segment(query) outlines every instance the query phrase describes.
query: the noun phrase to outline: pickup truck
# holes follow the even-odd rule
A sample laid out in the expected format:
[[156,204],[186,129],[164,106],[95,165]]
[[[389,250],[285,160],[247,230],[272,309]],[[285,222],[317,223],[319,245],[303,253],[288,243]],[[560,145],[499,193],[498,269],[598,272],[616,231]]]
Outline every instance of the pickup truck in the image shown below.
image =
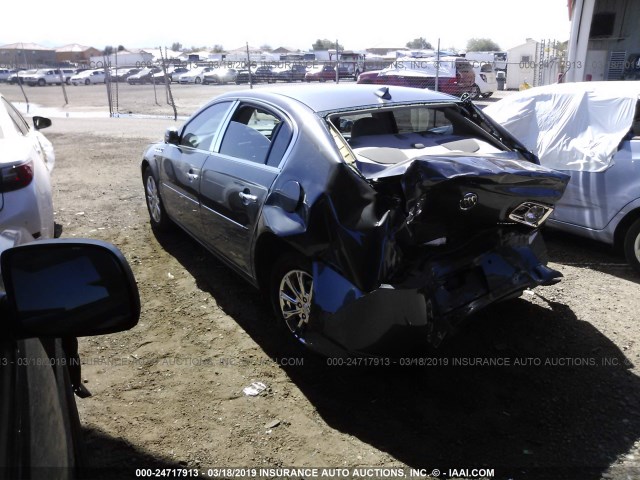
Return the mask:
[[63,82],[70,84],[70,78],[75,74],[75,70],[71,69],[39,69],[31,74],[24,77],[24,83],[34,87],[35,85],[42,86],[55,84],[59,85]]

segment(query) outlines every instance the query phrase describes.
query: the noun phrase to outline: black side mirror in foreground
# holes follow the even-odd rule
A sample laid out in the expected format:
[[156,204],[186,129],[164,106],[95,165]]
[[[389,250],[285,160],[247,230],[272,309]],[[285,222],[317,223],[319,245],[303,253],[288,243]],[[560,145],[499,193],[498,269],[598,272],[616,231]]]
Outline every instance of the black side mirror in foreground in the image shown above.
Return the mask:
[[62,240],[58,239],[34,242],[5,250],[0,257],[0,263],[6,294],[0,301],[0,334],[8,333],[15,338],[85,336],[111,333],[129,329],[137,324],[140,313],[139,293],[130,267],[121,252],[114,246],[105,242],[93,240]]
[[169,127],[165,132],[165,134],[164,139],[165,143],[177,145],[179,144],[180,138],[177,128],[173,127]]
[[34,116],[32,120],[33,120],[34,127],[37,131],[38,130],[50,127],[52,124],[51,120],[49,118],[38,116]]

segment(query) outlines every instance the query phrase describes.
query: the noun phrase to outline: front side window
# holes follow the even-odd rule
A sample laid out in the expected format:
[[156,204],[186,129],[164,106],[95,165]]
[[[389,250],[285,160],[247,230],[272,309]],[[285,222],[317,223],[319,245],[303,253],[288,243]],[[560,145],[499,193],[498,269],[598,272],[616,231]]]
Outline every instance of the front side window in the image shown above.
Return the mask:
[[199,114],[191,121],[186,125],[182,133],[180,145],[203,150],[211,150],[216,135],[232,103],[227,101],[214,104]]

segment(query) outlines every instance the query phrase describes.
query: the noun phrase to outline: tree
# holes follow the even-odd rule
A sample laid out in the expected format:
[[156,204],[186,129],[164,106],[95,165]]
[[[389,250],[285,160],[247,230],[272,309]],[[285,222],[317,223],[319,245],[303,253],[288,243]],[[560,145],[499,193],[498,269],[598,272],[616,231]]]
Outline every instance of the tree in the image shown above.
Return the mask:
[[268,44],[264,44],[260,46],[260,50],[268,52],[270,52],[274,49]]
[[182,49],[182,44],[179,42],[173,42],[170,49],[173,51],[181,51]]
[[499,45],[492,40],[488,38],[473,38],[468,41],[467,46],[467,52],[482,51],[501,51]]
[[420,37],[406,43],[406,47],[412,49],[433,49],[432,45],[427,40],[422,37]]
[[119,52],[126,50],[124,46],[122,45],[118,45],[117,50]]
[[111,55],[114,51],[114,47],[109,45],[107,47],[106,45],[103,51],[103,55],[107,56]]
[[327,39],[317,39],[312,45],[312,50],[327,50],[331,49],[340,50],[344,50],[343,46],[332,41]]
[[214,45],[212,50],[214,54],[215,53],[222,53],[225,51],[223,46],[219,44],[215,44],[217,45]]

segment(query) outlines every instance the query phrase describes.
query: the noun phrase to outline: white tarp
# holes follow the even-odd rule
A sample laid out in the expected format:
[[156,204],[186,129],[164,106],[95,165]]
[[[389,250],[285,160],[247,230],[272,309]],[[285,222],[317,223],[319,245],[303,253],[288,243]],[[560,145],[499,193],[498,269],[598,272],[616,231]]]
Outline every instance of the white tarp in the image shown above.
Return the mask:
[[486,107],[483,111],[503,126],[541,159],[541,164],[552,169],[596,172],[605,170],[611,164],[613,156],[623,138],[628,135],[633,124],[637,101],[640,94],[640,82],[619,81],[615,82],[588,82],[557,84],[533,88],[509,95],[500,101]]

